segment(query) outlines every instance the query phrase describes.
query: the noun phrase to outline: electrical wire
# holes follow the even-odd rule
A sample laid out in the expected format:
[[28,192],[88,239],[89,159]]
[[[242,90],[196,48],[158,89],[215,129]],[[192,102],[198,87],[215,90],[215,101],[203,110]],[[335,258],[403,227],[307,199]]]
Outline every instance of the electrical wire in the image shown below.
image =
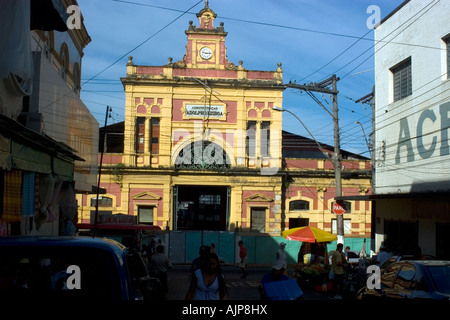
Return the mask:
[[[81,88],[83,86],[103,73],[119,62],[133,52],[142,46],[153,38],[171,25],[187,13],[192,9],[202,2],[204,0],[199,0],[199,1],[176,17],[176,18],[172,20],[143,41],[130,50],[125,53],[113,62],[103,69],[95,74],[87,80],[81,84]],[[47,108],[71,93],[72,91],[56,100],[45,106],[41,108],[41,110]]]

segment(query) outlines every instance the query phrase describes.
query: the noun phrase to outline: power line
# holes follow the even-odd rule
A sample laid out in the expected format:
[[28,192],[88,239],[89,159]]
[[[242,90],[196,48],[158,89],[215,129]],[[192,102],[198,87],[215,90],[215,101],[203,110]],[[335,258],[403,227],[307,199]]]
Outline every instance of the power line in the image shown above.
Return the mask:
[[[259,25],[267,26],[286,29],[328,35],[339,37],[342,37],[360,40],[373,41],[373,39],[368,38],[364,37],[369,33],[367,33],[363,36],[358,36],[340,33],[326,31],[314,30],[314,29],[298,27],[266,22],[256,21],[244,19],[229,17],[217,15],[222,19],[240,22]],[[113,0],[111,1],[134,5],[157,8],[158,9],[173,11],[178,12],[183,12],[180,10],[167,7],[153,5],[130,1],[118,0]],[[418,44],[404,43],[398,42],[394,42],[394,44],[423,47],[432,49],[443,50],[442,48],[438,47],[426,46]],[[191,14],[198,14],[195,12],[184,12]]]
[[[383,40],[390,36],[404,25],[402,24],[380,40],[374,40],[374,44],[370,48],[366,50],[357,57],[345,65],[334,72],[336,73],[355,61],[368,51],[373,48],[380,42],[382,42],[382,46],[376,50],[368,57],[341,78],[342,79],[346,78],[350,74],[359,67],[376,53],[390,43],[393,44],[403,44],[396,42],[390,40],[385,41]],[[418,17],[398,33],[392,37],[392,39],[396,38],[402,32],[408,28],[420,18],[435,6],[440,0],[437,0],[434,4],[425,11],[423,11],[426,7],[430,5],[433,1],[432,1],[421,10],[416,13],[415,15],[408,19],[408,21],[412,19],[417,15],[420,14]],[[438,48],[420,45],[414,45],[424,48],[429,48],[443,50],[443,48]]]
[[[112,63],[81,84],[81,86],[83,86],[104,72],[126,57],[134,51],[141,47],[142,46],[154,37],[160,33],[187,13],[196,6],[202,2],[204,0],[200,0],[188,9],[183,12],[181,14],[154,33],[146,39],[130,50],[117,59]],[[48,105],[42,108],[41,109],[41,110],[46,108],[52,105],[63,98],[68,95],[73,91],[71,90],[70,92],[56,100],[52,102]]]

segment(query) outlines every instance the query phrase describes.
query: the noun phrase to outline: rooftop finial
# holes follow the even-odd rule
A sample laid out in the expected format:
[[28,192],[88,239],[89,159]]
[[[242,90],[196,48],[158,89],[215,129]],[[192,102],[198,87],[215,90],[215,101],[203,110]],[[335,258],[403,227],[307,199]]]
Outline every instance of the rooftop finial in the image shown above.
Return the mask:
[[205,8],[209,8],[209,1],[207,0],[205,0]]

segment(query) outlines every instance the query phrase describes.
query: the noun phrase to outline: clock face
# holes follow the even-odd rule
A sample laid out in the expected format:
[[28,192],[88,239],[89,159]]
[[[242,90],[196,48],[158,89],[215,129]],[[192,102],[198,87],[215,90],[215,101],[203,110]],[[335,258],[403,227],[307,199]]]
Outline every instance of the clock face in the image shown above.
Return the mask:
[[208,47],[204,47],[200,49],[200,54],[201,58],[206,59],[206,60],[211,58],[212,56],[212,50]]

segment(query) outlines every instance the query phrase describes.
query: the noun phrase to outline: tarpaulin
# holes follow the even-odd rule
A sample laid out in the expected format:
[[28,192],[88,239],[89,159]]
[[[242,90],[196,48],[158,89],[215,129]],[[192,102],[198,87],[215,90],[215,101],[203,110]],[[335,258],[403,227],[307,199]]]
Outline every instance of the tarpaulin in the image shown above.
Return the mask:
[[16,170],[6,171],[5,170],[4,175],[3,206],[1,219],[5,222],[11,223],[14,222],[20,222],[22,218],[22,171]]
[[22,198],[22,215],[30,217],[34,216],[35,210],[35,172],[23,172]]

